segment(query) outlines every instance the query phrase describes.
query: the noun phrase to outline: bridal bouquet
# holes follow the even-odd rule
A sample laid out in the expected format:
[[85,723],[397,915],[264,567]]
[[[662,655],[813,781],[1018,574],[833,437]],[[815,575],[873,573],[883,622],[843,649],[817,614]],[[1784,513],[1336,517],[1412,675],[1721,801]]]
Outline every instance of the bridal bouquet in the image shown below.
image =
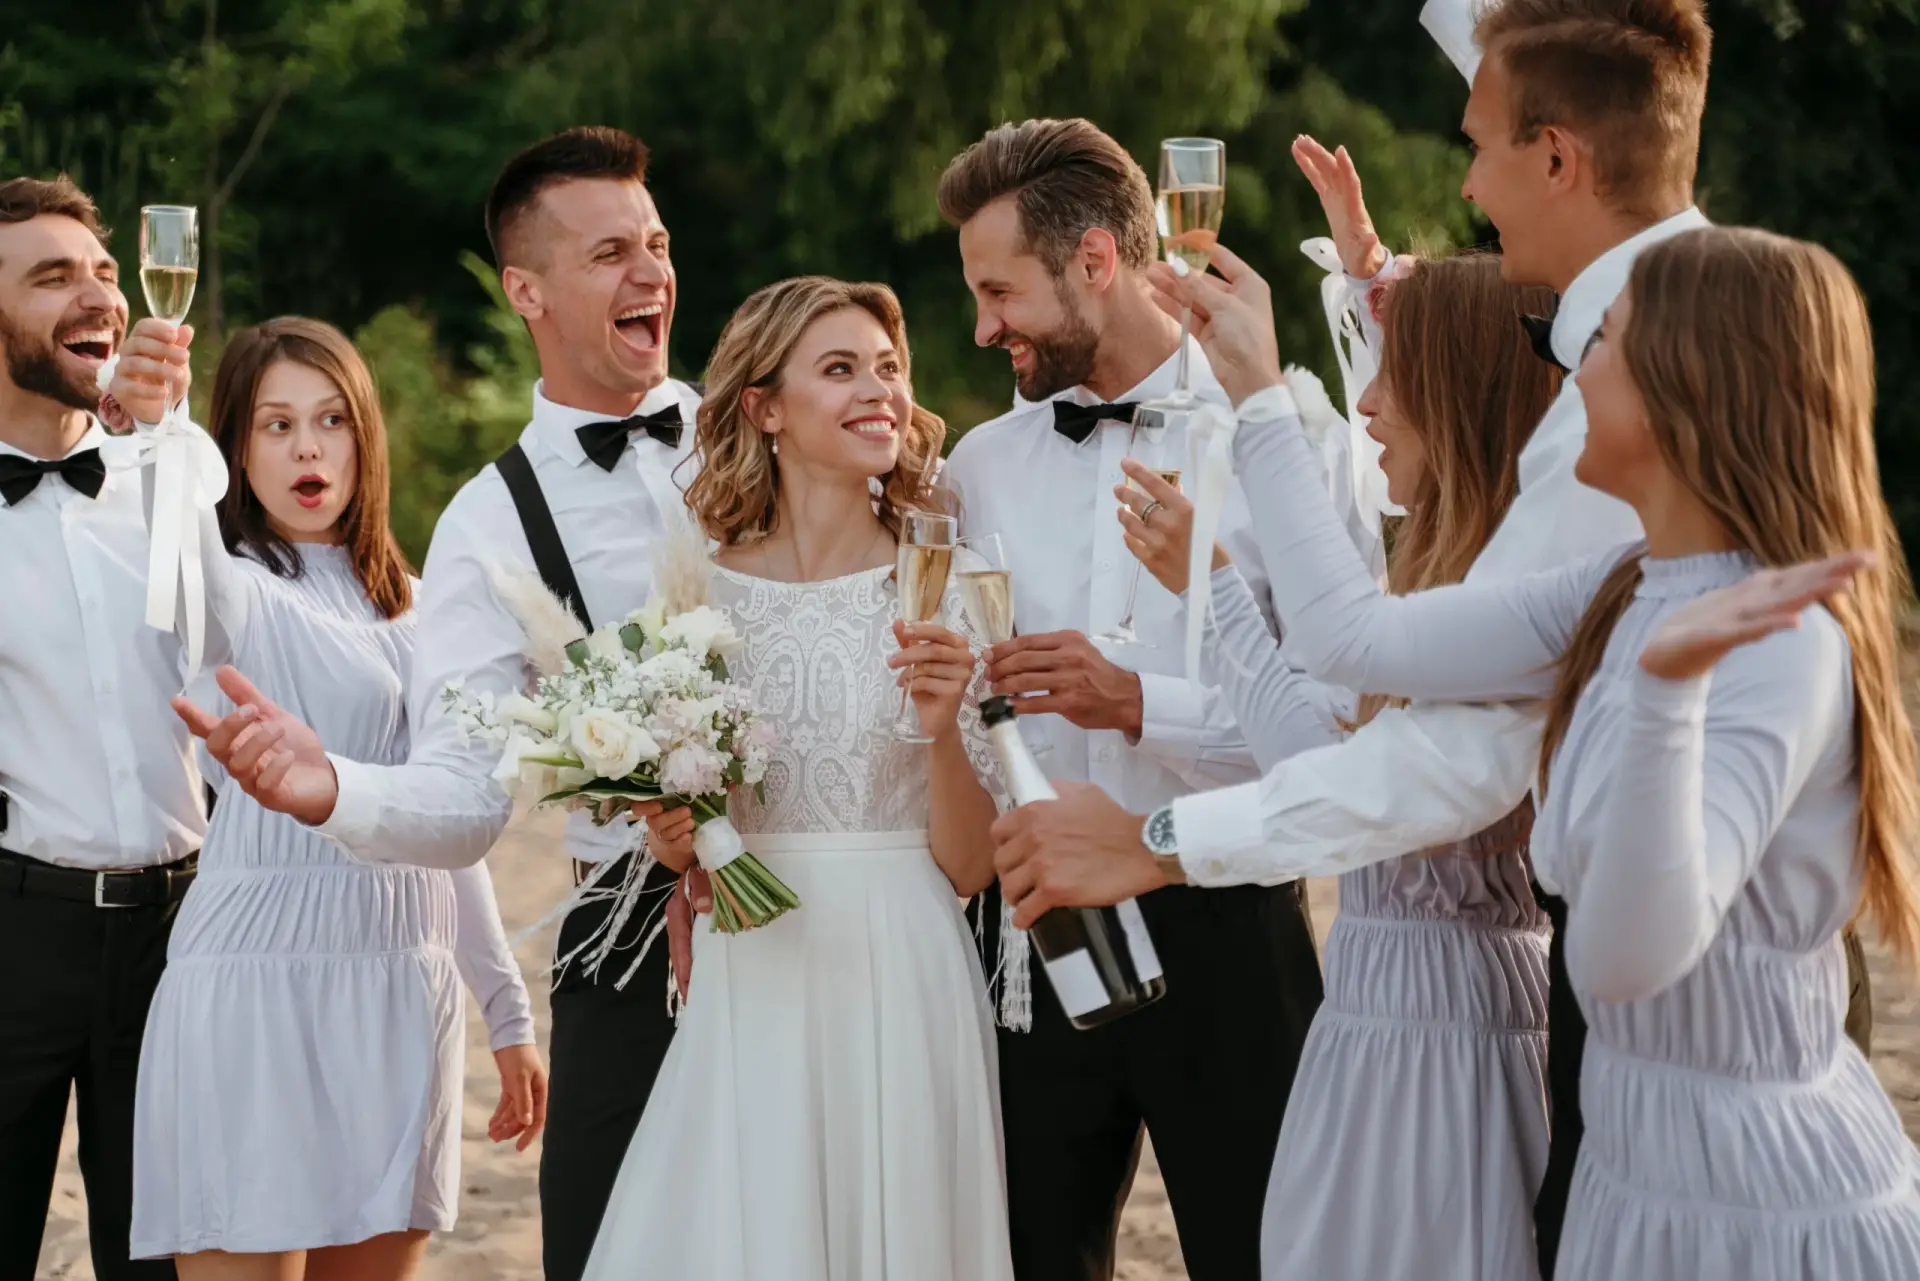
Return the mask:
[[496,576],[495,585],[520,617],[531,642],[528,656],[538,674],[531,696],[473,694],[456,681],[443,689],[442,700],[470,735],[505,745],[494,776],[517,801],[590,811],[595,822],[605,825],[635,800],[655,799],[693,811],[696,857],[712,879],[714,928],[732,934],[762,925],[800,905],[794,893],[749,853],[726,815],[730,787],[762,788],[772,741],[771,727],[757,717],[749,692],[729,679],[726,663],[743,643],[726,612],[703,603],[671,613],[659,597],[624,620],[583,636],[574,616],[535,579]]

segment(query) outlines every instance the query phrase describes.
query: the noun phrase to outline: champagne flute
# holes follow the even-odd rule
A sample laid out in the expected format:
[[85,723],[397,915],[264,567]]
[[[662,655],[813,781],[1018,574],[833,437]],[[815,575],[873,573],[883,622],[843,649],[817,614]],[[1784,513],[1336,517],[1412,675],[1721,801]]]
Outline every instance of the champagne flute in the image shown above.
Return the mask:
[[[1158,227],[1167,261],[1182,263],[1190,272],[1205,272],[1223,219],[1225,192],[1224,142],[1202,138],[1172,138],[1161,143],[1159,188],[1156,209]],[[1168,416],[1191,407],[1195,399],[1191,391],[1188,346],[1192,319],[1191,308],[1184,309],[1175,388],[1170,395],[1141,406],[1152,415],[1150,425],[1164,422]]]
[[[1098,638],[1119,645],[1132,645],[1147,649],[1157,648],[1150,643],[1139,638],[1133,626],[1133,621],[1143,566],[1139,560],[1135,558],[1124,616],[1114,629]],[[1160,479],[1177,490],[1181,487],[1182,472],[1181,468],[1153,468]],[[1141,485],[1129,475],[1126,488],[1139,492],[1144,492]]]
[[[140,273],[142,288],[150,314],[175,326],[183,323],[188,313],[196,286],[199,257],[197,210],[192,206],[152,205],[141,210],[140,249]],[[162,421],[178,419],[185,407],[170,404]]]
[[[955,549],[956,521],[951,515],[911,510],[903,512],[895,580],[900,621],[910,624],[933,621],[941,616],[945,591]],[[911,704],[913,674],[909,671],[894,721],[893,737],[907,743],[929,743],[933,740],[923,732]]]
[[[1010,641],[1019,634],[1015,625],[1010,566],[1005,554],[1003,538],[997,533],[964,536],[958,540],[954,572],[960,586],[964,611],[972,629],[983,646],[991,647]],[[990,695],[980,700],[983,715],[993,703],[1005,703],[1011,711],[1015,700],[1009,695]],[[1035,758],[1043,758],[1051,753],[1051,743],[1029,748]]]

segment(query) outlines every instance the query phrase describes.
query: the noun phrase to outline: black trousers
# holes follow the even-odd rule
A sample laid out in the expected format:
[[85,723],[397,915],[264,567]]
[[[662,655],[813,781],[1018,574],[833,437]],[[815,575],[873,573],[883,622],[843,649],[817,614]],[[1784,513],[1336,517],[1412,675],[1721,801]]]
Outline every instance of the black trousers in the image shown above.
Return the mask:
[[[577,961],[559,980],[551,993],[550,1099],[539,1172],[544,1274],[548,1281],[578,1281],[584,1272],[605,1209],[632,1136],[642,1114],[675,1028],[666,1006],[668,946],[662,933],[623,990],[614,986],[631,961],[647,917],[676,880],[670,872],[657,866],[649,875],[645,898],[621,931],[620,947],[591,979],[583,975]],[[563,956],[602,924],[611,905],[597,902],[573,910],[561,925],[556,949]],[[624,869],[616,866],[604,880],[617,884]]]
[[[1305,1038],[1324,991],[1300,886],[1215,889],[1164,888],[1140,900],[1166,974],[1167,993],[1158,1003],[1096,1030],[1073,1030],[1035,959],[1033,1031],[1000,1033],[999,1044],[1013,1262],[1019,1281],[1108,1281],[1114,1273],[1116,1235],[1145,1131],[1151,1135],[1192,1281],[1258,1281],[1262,1209],[1285,1106]],[[983,897],[989,962],[997,953],[998,898],[996,889]]]
[[98,1281],[158,1281],[176,1276],[172,1261],[128,1261],[133,1181],[132,1153],[136,1071],[147,1012],[163,968],[177,905],[111,908],[0,889],[0,1281],[34,1281],[70,1092],[77,1093],[80,1165],[84,1181],[92,1262]]
[[1567,975],[1565,948],[1567,909],[1565,900],[1548,893],[1536,882],[1533,886],[1535,897],[1551,921],[1547,1075],[1550,1129],[1548,1164],[1533,1209],[1541,1281],[1552,1278],[1584,1125],[1580,1107],[1580,1078],[1588,1027]]

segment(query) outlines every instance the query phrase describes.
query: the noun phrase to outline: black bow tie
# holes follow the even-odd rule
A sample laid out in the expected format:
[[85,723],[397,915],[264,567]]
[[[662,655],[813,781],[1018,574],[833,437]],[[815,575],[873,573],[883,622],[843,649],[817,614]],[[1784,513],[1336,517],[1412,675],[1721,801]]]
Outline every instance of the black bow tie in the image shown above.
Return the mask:
[[45,475],[58,474],[75,490],[90,498],[98,497],[108,473],[98,447],[79,452],[58,460],[41,460],[10,453],[0,454],[0,495],[8,506],[15,506],[33,492]]
[[595,422],[577,428],[576,434],[587,457],[604,471],[613,472],[633,432],[643,430],[650,436],[672,448],[678,448],[681,439],[683,422],[679,403],[674,403],[652,414],[636,414],[623,420]]
[[1113,403],[1081,406],[1070,400],[1053,400],[1055,430],[1075,444],[1083,443],[1094,431],[1100,422],[1110,420],[1126,423],[1132,423],[1137,405],[1133,403]]
[[1564,371],[1569,368],[1560,361],[1554,350],[1551,341],[1554,322],[1552,318],[1530,315],[1521,315],[1519,319],[1535,354],[1541,359]]

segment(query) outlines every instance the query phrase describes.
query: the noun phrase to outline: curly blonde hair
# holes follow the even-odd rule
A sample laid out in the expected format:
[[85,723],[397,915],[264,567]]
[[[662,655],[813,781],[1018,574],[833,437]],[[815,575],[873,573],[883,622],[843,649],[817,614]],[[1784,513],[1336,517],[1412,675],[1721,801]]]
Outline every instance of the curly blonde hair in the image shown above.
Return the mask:
[[[885,285],[806,275],[761,288],[741,305],[722,332],[708,368],[706,387],[697,420],[698,472],[686,491],[686,504],[707,535],[726,547],[752,542],[771,533],[776,525],[779,464],[772,438],[750,419],[744,408],[745,393],[754,387],[778,395],[783,370],[807,328],[823,316],[852,307],[871,313],[887,334],[909,379],[911,366],[903,312],[897,296]],[[897,539],[904,510],[945,507],[931,484],[947,433],[943,419],[916,404],[902,431],[895,467],[880,478],[874,511]]]

